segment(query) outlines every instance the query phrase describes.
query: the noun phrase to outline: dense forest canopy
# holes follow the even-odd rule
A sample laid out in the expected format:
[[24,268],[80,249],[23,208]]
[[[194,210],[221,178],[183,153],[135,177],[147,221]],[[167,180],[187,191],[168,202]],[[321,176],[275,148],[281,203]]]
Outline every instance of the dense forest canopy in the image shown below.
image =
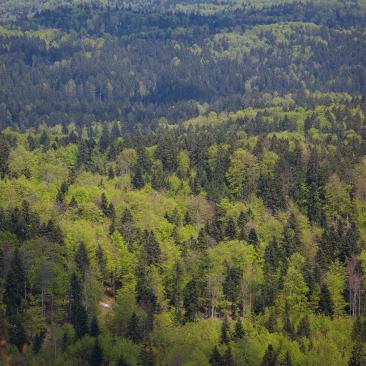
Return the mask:
[[35,366],[215,366],[366,365],[366,25],[365,1],[228,1],[153,1],[14,1],[1,2],[0,8],[0,364]]

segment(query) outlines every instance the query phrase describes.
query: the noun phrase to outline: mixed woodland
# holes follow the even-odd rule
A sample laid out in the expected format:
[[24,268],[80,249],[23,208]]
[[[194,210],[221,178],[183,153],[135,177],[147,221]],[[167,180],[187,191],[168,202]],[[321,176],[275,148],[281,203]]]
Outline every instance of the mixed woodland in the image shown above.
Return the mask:
[[1,365],[58,366],[215,366],[366,365],[366,4],[362,1],[269,2],[199,1],[151,1],[70,2],[12,2],[0,5],[0,265],[0,361]]

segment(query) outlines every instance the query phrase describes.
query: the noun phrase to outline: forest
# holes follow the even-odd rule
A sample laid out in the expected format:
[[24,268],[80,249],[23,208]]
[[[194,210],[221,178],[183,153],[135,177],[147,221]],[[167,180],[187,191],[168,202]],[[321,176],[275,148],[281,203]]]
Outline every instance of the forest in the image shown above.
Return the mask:
[[366,362],[366,5],[365,1],[200,1],[196,0],[158,1],[17,1],[0,4],[0,366],[42,366],[365,366]]

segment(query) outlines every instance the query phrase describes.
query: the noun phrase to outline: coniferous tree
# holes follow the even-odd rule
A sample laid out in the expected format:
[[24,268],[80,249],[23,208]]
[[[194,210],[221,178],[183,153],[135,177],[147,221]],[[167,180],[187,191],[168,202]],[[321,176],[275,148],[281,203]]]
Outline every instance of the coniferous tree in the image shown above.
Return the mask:
[[77,271],[79,272],[83,280],[84,280],[86,274],[89,268],[89,259],[87,251],[84,243],[82,242],[81,242],[76,252],[75,257],[75,262]]
[[98,320],[96,316],[93,316],[90,325],[90,335],[93,337],[98,337],[100,334],[100,330]]
[[190,281],[189,281],[184,290],[184,298],[183,303],[185,310],[185,319],[188,321],[194,321],[199,312],[200,308],[200,303],[201,289],[198,280],[194,278]]
[[230,345],[226,350],[223,357],[223,365],[226,366],[234,366],[234,360],[232,352]]
[[249,233],[248,236],[248,243],[254,246],[256,246],[258,243],[258,237],[255,229],[253,228],[252,228]]
[[101,200],[100,207],[103,213],[103,214],[107,216],[108,214],[108,203],[107,198],[105,193],[103,192],[101,195]]
[[292,360],[289,352],[287,350],[285,357],[285,358],[282,364],[284,366],[292,366]]
[[236,226],[234,221],[231,217],[228,221],[225,232],[225,234],[230,240],[234,240],[236,236]]
[[123,356],[121,356],[118,360],[116,364],[116,366],[129,366],[129,365]]
[[333,304],[330,292],[327,286],[324,284],[321,288],[319,298],[319,311],[329,316],[333,315]]
[[150,344],[146,344],[142,349],[140,353],[139,358],[138,365],[141,366],[155,366],[156,362],[155,363],[155,358]]
[[140,328],[139,319],[136,313],[133,313],[131,317],[128,322],[127,333],[127,337],[131,340],[136,343],[140,342],[142,339]]
[[303,317],[299,324],[297,332],[297,335],[300,337],[307,337],[309,340],[311,336],[310,325],[309,317],[306,315],[307,316]]
[[215,346],[212,352],[210,357],[209,362],[211,366],[222,366],[223,364],[223,360],[221,355],[217,347],[218,346]]
[[96,251],[96,258],[99,269],[101,276],[102,279],[105,279],[107,274],[107,262],[106,260],[104,251],[102,247],[98,244]]
[[103,351],[102,349],[98,338],[96,338],[92,349],[91,351],[90,360],[89,362],[91,366],[99,366],[103,364]]
[[261,366],[274,366],[276,363],[277,356],[271,344],[269,344],[262,360]]
[[7,316],[11,316],[15,315],[20,312],[21,312],[23,299],[25,298],[26,280],[26,276],[20,254],[19,250],[15,249],[10,265],[5,284],[4,298],[5,310]]
[[145,230],[144,241],[144,248],[145,260],[147,265],[155,265],[160,263],[161,259],[161,252],[159,244],[156,239],[154,234],[151,230],[150,232],[146,231]]
[[20,318],[19,314],[17,314],[8,319],[8,335],[9,343],[16,345],[19,351],[22,351],[22,349],[24,345],[27,341],[27,337],[26,332]]
[[85,308],[82,302],[82,296],[80,283],[75,273],[73,273],[70,280],[70,290],[69,305],[70,307],[69,316],[71,324],[74,326],[78,339],[85,335],[88,331],[87,322],[87,313]]
[[238,340],[244,338],[245,334],[244,329],[242,323],[240,319],[237,319],[235,326],[233,338],[234,340]]
[[227,317],[225,317],[222,323],[221,328],[221,343],[226,344],[228,344],[230,341],[230,334],[229,323]]
[[142,168],[138,165],[135,169],[135,171],[132,180],[133,185],[136,189],[140,189],[144,187],[145,184],[143,174]]

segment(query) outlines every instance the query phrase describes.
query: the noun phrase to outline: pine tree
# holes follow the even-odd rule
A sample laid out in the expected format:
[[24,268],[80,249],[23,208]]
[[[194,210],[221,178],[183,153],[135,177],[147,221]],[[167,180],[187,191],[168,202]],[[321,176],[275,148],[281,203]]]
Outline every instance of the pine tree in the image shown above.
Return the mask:
[[111,138],[109,130],[107,125],[104,125],[103,128],[102,134],[99,141],[99,147],[101,152],[105,152],[107,149],[111,141]]
[[159,244],[156,239],[154,234],[151,230],[150,232],[146,231],[145,230],[144,241],[144,249],[145,259],[147,266],[152,265],[159,264],[161,260],[161,252]]
[[242,323],[240,319],[237,319],[235,326],[233,338],[234,340],[238,340],[244,338],[245,334]]
[[8,335],[9,343],[16,345],[19,351],[22,351],[22,349],[27,340],[26,332],[18,314],[15,315],[8,319]]
[[193,224],[193,220],[189,212],[190,211],[186,211],[184,218],[184,225],[191,225]]
[[306,314],[306,316],[302,318],[299,324],[297,333],[299,337],[307,337],[309,340],[311,336],[310,325],[309,317]]
[[224,344],[228,344],[230,341],[230,332],[229,325],[227,317],[225,317],[223,323],[222,321],[221,332],[221,338],[220,342]]
[[236,236],[236,226],[234,221],[233,218],[230,218],[228,221],[225,232],[225,234],[230,240],[234,240]]
[[199,251],[203,251],[207,250],[208,246],[208,237],[206,232],[204,228],[201,228],[199,232],[196,244],[196,246]]
[[132,180],[133,185],[136,189],[140,189],[144,187],[145,184],[143,176],[142,168],[139,166],[138,165],[135,169],[135,171]]
[[36,146],[36,143],[32,135],[30,134],[27,136],[28,150],[31,151],[35,150]]
[[44,130],[43,130],[40,137],[40,145],[41,145],[45,148],[47,148],[49,146],[50,140],[48,135],[46,131]]
[[211,366],[222,366],[223,364],[223,360],[221,355],[217,347],[218,346],[215,346],[212,352],[210,357],[209,362]]
[[292,366],[292,360],[289,352],[287,350],[285,357],[285,358],[282,364],[284,366]]
[[226,366],[234,366],[234,360],[232,352],[230,345],[226,350],[223,357],[223,365]]
[[127,338],[131,340],[135,343],[137,343],[141,341],[142,339],[140,328],[139,319],[136,313],[133,313],[131,317],[128,322],[127,333]]
[[110,166],[108,172],[108,176],[109,180],[113,180],[115,178],[115,174],[112,166]]
[[118,360],[116,364],[116,366],[129,366],[129,365],[123,356],[121,356]]
[[274,366],[276,363],[276,359],[277,357],[272,345],[270,343],[265,353],[262,361],[261,366]]
[[97,317],[95,316],[94,315],[91,321],[90,328],[90,335],[93,337],[98,337],[100,335],[100,331]]
[[15,249],[10,265],[5,284],[4,298],[4,302],[6,309],[6,316],[12,316],[22,311],[22,302],[25,296],[26,282],[26,276],[18,249]]
[[155,358],[150,344],[146,344],[142,349],[139,356],[139,360],[138,365],[141,366],[155,366]]
[[77,271],[79,272],[82,277],[83,281],[84,280],[87,270],[88,272],[89,266],[89,259],[87,251],[84,243],[82,242],[81,242],[76,252],[75,257],[75,262]]
[[226,299],[232,303],[233,305],[237,303],[239,299],[240,293],[240,286],[242,274],[241,270],[237,268],[227,268],[226,275],[223,284],[223,291]]
[[99,366],[103,364],[103,351],[102,349],[99,341],[98,338],[96,338],[91,352],[89,364],[92,366]]
[[105,193],[103,192],[101,195],[101,200],[100,207],[104,215],[108,216],[108,203],[107,198]]
[[258,243],[258,237],[255,229],[253,228],[251,228],[251,229],[248,236],[248,243],[254,246],[256,246]]
[[333,315],[333,305],[330,292],[327,286],[324,284],[321,288],[319,299],[319,310],[326,315],[331,316]]
[[69,316],[71,324],[74,326],[78,338],[80,338],[86,334],[88,330],[87,323],[87,314],[84,306],[82,302],[81,288],[80,283],[75,273],[71,275],[70,284],[70,294],[69,303],[70,307]]
[[185,320],[190,321],[194,321],[200,309],[200,303],[201,289],[198,281],[196,278],[192,278],[192,280],[188,282],[184,290],[184,299],[183,303],[185,310]]
[[107,262],[106,260],[104,251],[100,245],[99,243],[96,250],[96,258],[100,273],[102,280],[106,278],[107,274]]

